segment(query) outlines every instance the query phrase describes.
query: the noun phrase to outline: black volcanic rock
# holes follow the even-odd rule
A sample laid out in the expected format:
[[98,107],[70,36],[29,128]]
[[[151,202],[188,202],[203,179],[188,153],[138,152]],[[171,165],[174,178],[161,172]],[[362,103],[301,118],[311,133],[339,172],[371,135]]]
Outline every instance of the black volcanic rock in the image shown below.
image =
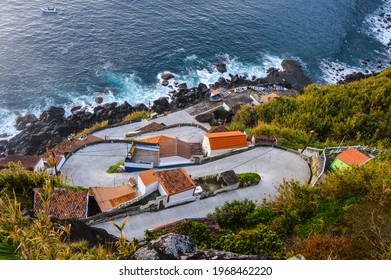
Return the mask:
[[133,106],[134,111],[148,111],[148,107],[146,105],[142,103],[139,103]]
[[368,77],[372,75],[368,74],[364,74],[361,72],[353,72],[353,73],[346,75],[343,80],[338,81],[338,84],[344,84],[349,83],[351,82],[360,80]]
[[162,79],[167,81],[175,77],[172,73],[163,73],[165,74],[161,74],[161,77]]
[[198,122],[205,123],[212,123],[214,120],[214,114],[210,112],[208,113],[201,114],[196,116],[195,118]]
[[222,64],[216,64],[216,68],[220,73],[224,73],[227,72],[226,64],[220,63]]
[[103,97],[99,96],[95,98],[95,102],[98,104],[104,103],[103,102]]
[[178,85],[178,90],[181,91],[187,90],[188,88],[186,83],[182,83]]
[[300,90],[312,83],[311,82],[310,79],[306,76],[302,70],[301,66],[299,62],[295,60],[284,60],[281,64],[283,68],[283,71],[280,71],[274,68],[268,68],[268,76],[264,78],[268,83],[272,83],[289,84],[292,88],[296,90]]
[[19,130],[21,130],[25,129],[27,124],[31,123],[35,123],[39,120],[38,119],[34,114],[27,114],[24,116],[20,116],[16,119],[16,123],[15,127]]
[[167,98],[165,97],[161,97],[159,98],[153,102],[152,110],[158,114],[162,114],[165,112],[170,110],[170,105]]

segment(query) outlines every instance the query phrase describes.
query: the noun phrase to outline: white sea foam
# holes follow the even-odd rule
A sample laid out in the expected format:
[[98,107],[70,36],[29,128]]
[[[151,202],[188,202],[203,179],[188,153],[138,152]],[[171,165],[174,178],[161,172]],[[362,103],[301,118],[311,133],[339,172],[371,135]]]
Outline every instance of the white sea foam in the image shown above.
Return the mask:
[[[198,86],[199,83],[203,83],[208,86],[216,82],[221,77],[228,79],[230,78],[229,74],[235,75],[238,74],[244,74],[248,79],[254,76],[258,78],[263,77],[267,75],[267,70],[271,67],[281,69],[281,63],[283,59],[276,56],[268,55],[264,55],[259,58],[257,63],[247,63],[241,62],[237,57],[231,57],[227,54],[216,56],[216,60],[226,64],[227,72],[221,73],[217,70],[214,63],[205,60],[197,61],[197,65],[191,65],[182,73],[173,73],[176,78],[169,80],[169,85],[175,87],[175,84],[186,83],[188,87],[193,87]],[[194,55],[190,55],[185,58],[185,63],[193,60],[195,61],[197,57]],[[196,67],[203,64],[203,67]],[[162,74],[161,72],[158,77]]]
[[41,111],[40,109],[36,107],[37,108],[33,108],[21,110],[14,110],[0,109],[0,135],[5,134],[0,137],[0,140],[8,140],[17,134],[18,132],[15,126],[15,121],[18,116],[23,116],[29,113],[35,114],[38,117]]
[[[386,46],[387,46],[391,39],[391,21],[384,20],[386,18],[391,18],[391,0],[384,0],[382,6],[372,14],[367,16],[365,20],[364,29],[368,35],[373,36],[379,41]],[[384,16],[380,15],[384,14]],[[391,55],[391,53],[388,54]]]
[[335,61],[323,60],[320,65],[320,67],[323,72],[324,73],[323,78],[326,83],[334,84],[341,80],[343,80],[346,76],[355,72],[364,72],[363,68],[351,66],[343,62],[337,61]]
[[[264,55],[259,58],[257,63],[243,63],[237,58],[226,55],[217,55],[215,60],[224,62],[227,67],[227,73],[222,73],[218,72],[214,63],[204,60],[199,60],[195,54],[187,56],[184,60],[185,69],[179,73],[173,73],[175,77],[169,81],[169,86],[162,86],[161,72],[156,75],[156,84],[145,84],[142,80],[136,73],[124,74],[118,74],[110,70],[112,66],[111,62],[106,62],[96,74],[104,80],[110,85],[107,89],[98,92],[93,86],[87,87],[86,95],[79,92],[71,92],[61,93],[68,101],[63,104],[56,104],[54,99],[46,99],[44,106],[19,112],[22,116],[28,112],[39,116],[46,107],[51,106],[60,106],[64,107],[66,116],[71,115],[71,109],[76,106],[81,106],[92,113],[94,107],[100,105],[95,103],[95,97],[100,96],[104,98],[104,103],[117,102],[120,104],[126,101],[133,105],[141,102],[147,105],[151,104],[153,100],[163,96],[169,97],[169,92],[176,88],[179,83],[186,83],[188,88],[197,86],[202,82],[208,86],[217,81],[219,77],[230,78],[228,74],[243,74],[249,78],[256,76],[257,78],[266,76],[266,70],[271,67],[281,68],[282,59],[276,56],[268,55]],[[0,113],[0,133],[7,133],[9,138],[17,133],[14,125],[17,115],[3,109]],[[183,51],[179,49],[177,51]]]

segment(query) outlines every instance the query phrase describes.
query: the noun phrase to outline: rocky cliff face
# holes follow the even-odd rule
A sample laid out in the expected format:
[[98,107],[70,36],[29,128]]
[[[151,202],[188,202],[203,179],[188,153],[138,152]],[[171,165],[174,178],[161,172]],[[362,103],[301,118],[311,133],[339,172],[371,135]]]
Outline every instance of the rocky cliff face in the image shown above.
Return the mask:
[[138,249],[133,255],[129,256],[129,259],[140,260],[252,260],[271,259],[264,256],[254,256],[242,255],[228,252],[213,250],[199,250],[192,237],[185,236],[174,233],[169,233],[155,240],[148,242]]

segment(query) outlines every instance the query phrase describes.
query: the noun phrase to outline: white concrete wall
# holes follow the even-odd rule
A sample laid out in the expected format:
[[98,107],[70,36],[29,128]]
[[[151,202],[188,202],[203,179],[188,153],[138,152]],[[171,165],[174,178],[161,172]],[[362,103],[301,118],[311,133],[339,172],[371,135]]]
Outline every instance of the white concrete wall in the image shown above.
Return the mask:
[[168,196],[164,189],[160,184],[159,182],[158,184],[158,190],[162,197],[163,196]]
[[148,169],[152,169],[153,167],[153,162],[147,163],[141,163],[129,162],[125,162],[125,167],[133,168]]
[[211,157],[216,156],[227,153],[235,149],[229,148],[228,149],[224,149],[214,150],[210,151],[209,156]]
[[210,149],[210,145],[209,138],[208,139],[205,135],[202,142],[202,147],[204,154],[204,155],[209,156],[211,151]]
[[62,154],[61,159],[57,166],[57,170],[60,171],[65,162],[65,155],[64,157]]
[[[193,189],[187,190],[187,191],[176,194],[169,196],[169,199],[164,200],[164,205],[165,207],[169,207],[177,204],[182,203],[189,201],[192,201],[196,199],[193,195],[195,188]],[[168,200],[168,202],[166,201]]]
[[234,190],[238,188],[240,182],[238,182],[238,183],[230,185],[230,186],[223,187],[220,189],[215,190],[214,193],[215,194],[217,194],[223,192],[230,191]]
[[37,164],[34,168],[34,171],[43,171],[45,167],[44,166],[44,162],[42,158],[41,158]]
[[145,186],[144,182],[138,176],[138,188],[142,195],[145,196],[149,195],[150,194],[158,189],[158,182],[156,182],[148,186]]
[[142,178],[138,177],[137,184],[137,186],[141,194],[144,195],[146,192],[146,188],[144,182],[140,179]]

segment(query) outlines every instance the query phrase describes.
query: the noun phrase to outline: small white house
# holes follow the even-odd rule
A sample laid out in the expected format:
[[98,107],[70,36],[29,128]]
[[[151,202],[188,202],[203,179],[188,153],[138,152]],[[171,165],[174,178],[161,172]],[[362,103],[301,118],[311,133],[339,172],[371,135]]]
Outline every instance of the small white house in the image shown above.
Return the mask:
[[166,208],[174,205],[192,201],[196,200],[197,198],[196,194],[195,194],[197,186],[183,168],[179,168],[175,169],[161,171],[157,171],[149,170],[139,174],[138,181],[138,187],[143,196],[145,196],[157,190],[163,198],[163,204]]
[[248,147],[246,135],[242,132],[238,131],[226,131],[228,132],[209,133],[205,134],[203,140],[202,145],[203,151],[205,156],[211,157],[227,153],[234,150],[247,148]]
[[18,164],[16,163],[20,162],[23,168],[35,172],[44,170],[44,162],[42,158],[38,156],[34,156],[14,155],[10,155],[0,160],[0,170],[8,168],[9,163],[14,162],[12,163]]
[[138,179],[137,185],[141,195],[146,196],[157,190],[158,188],[159,182],[158,184],[158,179],[153,175],[155,171],[153,170],[148,170],[139,174]]

